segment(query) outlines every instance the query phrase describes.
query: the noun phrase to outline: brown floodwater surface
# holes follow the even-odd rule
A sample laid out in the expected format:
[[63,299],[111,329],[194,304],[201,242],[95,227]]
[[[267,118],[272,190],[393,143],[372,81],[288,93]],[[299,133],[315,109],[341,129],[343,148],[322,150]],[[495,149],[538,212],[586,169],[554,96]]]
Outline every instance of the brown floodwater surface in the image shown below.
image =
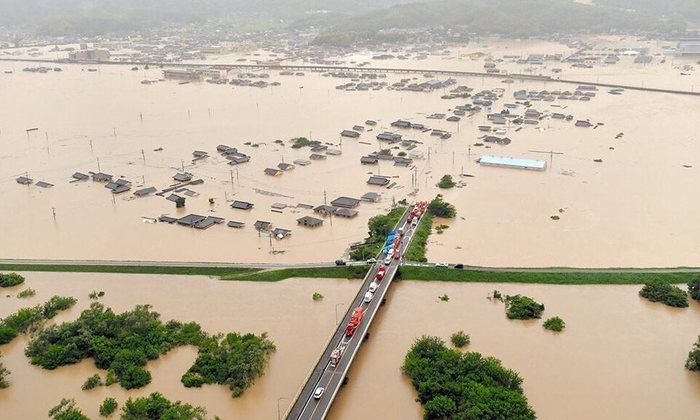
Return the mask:
[[[447,113],[471,99],[441,99],[448,89],[430,93],[381,90],[348,92],[334,88],[349,81],[306,71],[306,76],[281,76],[271,69],[269,81],[281,81],[281,86],[262,89],[167,81],[144,85],[140,81],[161,79],[161,69],[130,71],[129,66],[101,65],[92,73],[83,65],[60,65],[65,71],[40,74],[19,71],[23,63],[2,63],[0,70],[16,70],[11,74],[0,73],[0,212],[0,232],[10,240],[0,242],[0,255],[4,258],[258,262],[290,263],[332,261],[342,256],[349,244],[365,238],[367,218],[386,211],[396,199],[413,199],[412,174],[417,175],[417,199],[430,199],[440,192],[457,207],[458,217],[443,234],[430,237],[428,259],[491,266],[694,266],[698,264],[700,219],[687,216],[700,206],[700,195],[690,193],[700,181],[700,145],[693,136],[699,129],[699,97],[628,91],[616,97],[601,89],[591,101],[534,102],[536,110],[563,113],[605,124],[592,129],[574,127],[572,122],[544,119],[538,126],[508,127],[509,146],[478,147],[485,111],[456,123],[425,118],[433,112]],[[375,135],[400,117],[453,133],[448,141],[417,130],[398,130],[405,138],[416,140],[426,159],[416,159],[416,169],[396,167],[384,160],[377,166],[360,165],[359,158],[380,148]],[[342,195],[359,197],[370,190],[382,195],[381,203],[361,203],[356,219],[334,218],[315,230],[298,226],[296,219],[314,212],[289,206],[280,213],[270,211],[273,203],[318,205]],[[264,175],[263,169],[311,155],[309,149],[292,149],[273,142],[301,135],[333,144],[343,153],[275,177]],[[201,195],[187,198],[185,210],[158,196],[134,199],[131,192],[143,187],[165,188],[173,182],[171,178],[182,167],[205,181],[203,185],[188,187]],[[502,83],[497,78],[458,77],[457,84],[480,89],[504,88],[503,99],[490,110],[497,113],[517,90],[574,90],[574,85],[537,82]],[[204,231],[160,223],[144,224],[141,217],[182,216],[191,213],[213,215],[247,223],[242,230],[219,225]],[[549,151],[558,152],[545,173],[478,166],[475,160],[485,154],[550,160]],[[132,191],[114,197],[102,184],[90,181],[69,183],[72,173],[98,170],[133,181]],[[516,43],[509,47],[497,42],[488,47],[469,44],[464,53],[484,49],[492,54],[551,52],[566,53],[567,49],[552,43]],[[679,80],[700,85],[700,72],[681,77],[671,63],[650,66],[649,87],[654,81]],[[401,63],[470,70],[483,65],[483,60],[458,59],[453,56]],[[218,144],[228,144],[252,156],[251,161],[233,169],[215,150]],[[274,226],[293,230],[290,238],[271,241],[251,228],[256,220],[271,221]],[[374,118],[379,124],[356,139],[340,139],[339,131]],[[444,173],[466,182],[466,186],[445,191],[434,186]],[[24,174],[56,185],[50,189],[18,185],[14,179]],[[390,176],[396,187],[388,189],[366,185],[370,173]],[[606,81],[625,77],[629,56],[616,67],[605,67]],[[408,77],[417,83],[428,79],[421,74],[388,74],[388,84]],[[248,212],[229,208],[231,199],[253,202],[256,207]],[[211,157],[193,164],[191,152],[196,149],[210,152]]]
[[[371,337],[359,353],[348,375],[351,381],[339,394],[329,416],[331,420],[356,419],[358,407],[376,419],[421,419],[422,412],[410,381],[399,372],[403,359],[414,340],[422,335],[436,335],[448,341],[452,333],[461,330],[471,335],[470,350],[500,359],[505,367],[517,370],[524,379],[524,392],[540,419],[681,420],[696,418],[700,404],[700,375],[688,371],[683,367],[689,351],[700,332],[700,305],[693,301],[687,309],[671,308],[648,302],[637,295],[640,286],[575,286],[455,283],[403,281],[393,285],[385,305],[371,328]],[[542,321],[510,321],[505,317],[503,303],[490,301],[485,298],[495,288],[506,294],[525,294],[546,305]],[[543,319],[556,315],[564,319],[567,328],[560,334],[548,332],[541,327]],[[440,302],[437,297],[443,294],[449,295],[449,302]]]
[[[115,397],[122,406],[128,397],[144,396],[154,392],[161,392],[168,398],[206,407],[210,415],[217,415],[224,419],[276,419],[278,402],[283,413],[301,385],[335,327],[336,307],[340,318],[357,291],[358,283],[349,280],[317,279],[295,279],[275,283],[257,282],[226,282],[205,277],[58,273],[25,273],[27,280],[25,285],[38,291],[32,299],[18,299],[13,296],[25,286],[3,291],[0,303],[0,319],[21,308],[44,302],[54,294],[78,297],[78,305],[54,318],[59,323],[75,319],[91,302],[87,295],[93,291],[105,291],[105,297],[99,300],[118,313],[133,309],[136,304],[151,304],[164,320],[196,321],[209,333],[225,332],[260,333],[267,332],[277,348],[264,375],[239,398],[232,398],[226,386],[206,385],[201,388],[184,388],[179,379],[195,360],[197,352],[195,347],[180,347],[147,365],[153,377],[151,384],[139,390],[125,391],[117,384],[88,391],[81,391],[81,384],[94,373],[100,373],[104,379],[105,371],[96,369],[92,360],[50,371],[31,365],[24,353],[28,338],[21,336],[8,345],[0,347],[3,362],[12,373],[9,377],[10,387],[0,391],[0,419],[45,419],[48,410],[63,398],[73,398],[89,417],[98,418],[98,405],[107,397]],[[325,296],[322,301],[315,302],[310,298],[316,290]]]

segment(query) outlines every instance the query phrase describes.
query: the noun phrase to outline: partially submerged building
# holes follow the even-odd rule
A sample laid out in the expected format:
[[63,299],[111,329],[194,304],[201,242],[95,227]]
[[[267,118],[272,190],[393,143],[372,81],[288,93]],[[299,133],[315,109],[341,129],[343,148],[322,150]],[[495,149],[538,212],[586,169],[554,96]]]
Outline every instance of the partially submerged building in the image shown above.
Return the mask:
[[542,160],[529,159],[505,157],[487,155],[480,157],[479,162],[481,166],[493,166],[497,167],[521,169],[540,171],[544,171],[546,168],[546,161]]

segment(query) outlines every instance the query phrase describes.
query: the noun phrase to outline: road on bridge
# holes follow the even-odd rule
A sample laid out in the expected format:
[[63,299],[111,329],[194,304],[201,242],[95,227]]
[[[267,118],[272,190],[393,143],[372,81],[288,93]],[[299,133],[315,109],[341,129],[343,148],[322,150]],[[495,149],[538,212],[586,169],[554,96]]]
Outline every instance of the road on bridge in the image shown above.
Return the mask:
[[[397,228],[403,229],[404,235],[399,246],[399,259],[391,258],[388,265],[382,260],[376,262],[368,272],[359,291],[307,380],[287,416],[288,420],[295,419],[323,419],[328,412],[338,391],[342,385],[352,362],[361,344],[366,338],[367,332],[379,308],[384,302],[385,295],[402,261],[402,257],[409,246],[416,230],[406,221],[409,214],[408,210],[397,224]],[[345,336],[345,329],[349,322],[354,309],[359,307],[364,310],[364,317],[352,336]],[[365,295],[381,267],[385,267],[386,273],[377,288],[370,302],[363,301]],[[341,346],[345,347],[342,357],[335,367],[331,366],[330,359],[332,352]],[[323,388],[323,393],[320,398],[315,398],[314,394],[318,388]]]

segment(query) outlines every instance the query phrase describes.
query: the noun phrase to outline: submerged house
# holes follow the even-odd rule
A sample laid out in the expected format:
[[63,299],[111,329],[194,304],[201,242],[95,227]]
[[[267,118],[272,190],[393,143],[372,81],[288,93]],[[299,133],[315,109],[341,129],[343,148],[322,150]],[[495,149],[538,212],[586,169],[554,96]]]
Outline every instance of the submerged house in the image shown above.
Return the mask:
[[344,130],[339,134],[343,137],[354,138],[359,138],[360,135],[361,134],[356,131],[350,130]]
[[283,174],[283,171],[278,169],[272,168],[267,168],[263,171],[266,175],[275,176],[279,176]]
[[186,172],[184,173],[178,173],[172,177],[175,181],[180,182],[184,182],[191,181],[193,176],[192,174]]
[[301,225],[314,228],[315,227],[321,226],[323,224],[323,220],[309,216],[304,216],[298,219],[297,218],[297,223]]
[[254,228],[259,231],[269,231],[272,227],[272,223],[267,221],[265,221],[257,220],[254,224]]
[[112,175],[100,172],[97,173],[91,172],[90,173],[93,181],[100,182],[111,182],[113,178],[113,176]]
[[350,197],[342,196],[330,202],[330,204],[335,207],[349,208],[353,208],[357,207],[360,203],[359,199],[352,198]]
[[235,200],[231,205],[232,209],[248,210],[252,209],[254,206],[253,204],[248,202],[237,200]]
[[371,185],[382,186],[387,186],[390,182],[389,178],[381,176],[373,175],[368,179],[367,184]]

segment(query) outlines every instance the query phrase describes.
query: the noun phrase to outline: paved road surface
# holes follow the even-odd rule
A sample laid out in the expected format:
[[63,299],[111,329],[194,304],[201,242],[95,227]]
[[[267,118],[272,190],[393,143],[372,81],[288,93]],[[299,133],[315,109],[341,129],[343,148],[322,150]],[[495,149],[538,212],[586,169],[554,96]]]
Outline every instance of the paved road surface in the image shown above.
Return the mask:
[[[373,265],[348,310],[296,399],[287,416],[288,420],[295,419],[324,419],[336,395],[340,388],[354,358],[357,353],[394,277],[399,266],[400,260],[392,259],[390,264],[386,265],[387,270],[370,303],[363,302],[363,298],[370,284],[375,278],[377,272],[384,263],[380,261]],[[346,337],[344,331],[349,321],[353,310],[359,306],[365,310],[364,318],[355,332],[351,337]],[[339,346],[345,346],[344,354],[336,367],[331,367],[329,362],[332,351]],[[414,230],[404,226],[405,233],[400,250],[402,256],[413,238]],[[314,391],[320,387],[324,388],[324,392],[319,400],[313,397]],[[405,225],[407,212],[397,224],[400,228]]]

